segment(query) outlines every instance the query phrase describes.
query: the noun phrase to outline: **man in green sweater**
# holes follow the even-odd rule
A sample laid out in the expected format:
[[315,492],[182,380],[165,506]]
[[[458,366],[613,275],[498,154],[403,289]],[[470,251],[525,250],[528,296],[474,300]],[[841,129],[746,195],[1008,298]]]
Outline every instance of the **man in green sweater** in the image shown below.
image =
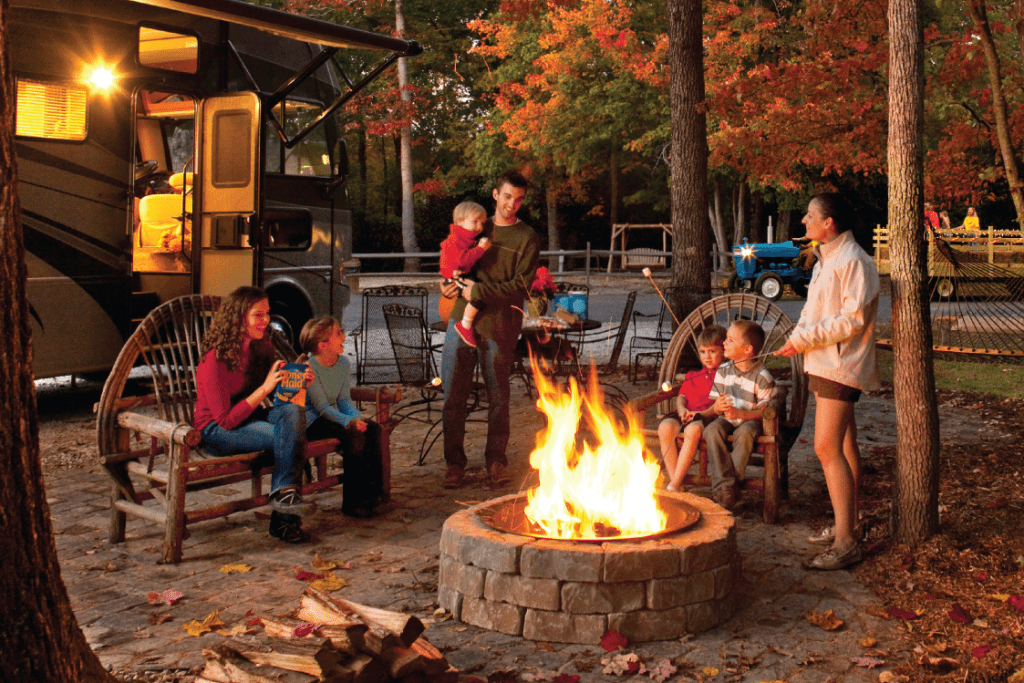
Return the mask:
[[[492,487],[504,486],[511,482],[507,469],[506,449],[510,433],[509,401],[510,393],[510,374],[521,329],[523,315],[521,311],[538,264],[540,241],[536,232],[516,217],[527,191],[528,181],[518,172],[511,171],[498,176],[493,194],[496,204],[495,214],[482,233],[491,240],[491,246],[475,265],[475,281],[460,290],[457,284],[442,286],[442,293],[449,298],[459,297],[451,311],[442,356],[442,377],[445,399],[443,410],[444,454],[448,468],[444,482],[445,488],[457,488],[463,484],[467,460],[464,447],[468,403],[478,353],[489,402],[487,438],[484,455]],[[476,349],[466,343],[455,330],[455,323],[461,319],[468,300],[486,304],[476,317],[474,327],[478,340]]]

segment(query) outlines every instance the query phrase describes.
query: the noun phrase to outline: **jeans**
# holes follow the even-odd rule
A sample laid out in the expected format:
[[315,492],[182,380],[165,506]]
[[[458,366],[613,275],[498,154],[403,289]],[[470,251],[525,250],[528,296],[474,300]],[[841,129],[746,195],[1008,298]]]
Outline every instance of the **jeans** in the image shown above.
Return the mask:
[[[738,480],[742,481],[745,468],[752,452],[756,438],[760,435],[762,428],[762,420],[748,420],[735,427],[725,417],[719,417],[710,424],[705,427],[703,435],[707,447],[709,468],[712,478],[712,488],[716,490],[723,487],[735,486]],[[727,440],[730,433],[734,436],[731,451]]]
[[218,457],[247,452],[271,450],[275,459],[271,483],[271,494],[285,487],[297,487],[300,482],[303,449],[305,445],[305,408],[289,403],[272,408],[264,421],[257,419],[231,430],[223,429],[214,421],[202,429],[202,446]]
[[473,386],[473,377],[478,354],[488,399],[488,430],[484,456],[487,467],[496,462],[507,465],[506,449],[510,434],[509,400],[510,396],[510,375],[514,354],[515,340],[506,348],[496,340],[479,336],[476,350],[464,342],[454,329],[455,321],[450,320],[443,347],[441,373],[445,398],[442,414],[444,437],[444,457],[448,466],[466,467],[467,461],[464,446],[469,399]]
[[312,422],[306,430],[308,440],[331,438],[339,439],[343,459],[344,477],[342,483],[343,498],[342,505],[342,513],[349,513],[361,507],[371,507],[383,494],[382,436],[383,432],[381,426],[373,421],[367,421],[367,429],[361,433],[353,427],[344,427],[324,417],[320,417]]

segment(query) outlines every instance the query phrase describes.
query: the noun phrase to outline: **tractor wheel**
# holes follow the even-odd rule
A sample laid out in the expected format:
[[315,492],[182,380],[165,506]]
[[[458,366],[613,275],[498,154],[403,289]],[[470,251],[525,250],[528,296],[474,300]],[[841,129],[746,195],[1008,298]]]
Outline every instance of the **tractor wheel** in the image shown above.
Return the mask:
[[780,277],[773,272],[767,272],[758,277],[754,288],[756,293],[772,302],[778,301],[782,295],[784,285]]

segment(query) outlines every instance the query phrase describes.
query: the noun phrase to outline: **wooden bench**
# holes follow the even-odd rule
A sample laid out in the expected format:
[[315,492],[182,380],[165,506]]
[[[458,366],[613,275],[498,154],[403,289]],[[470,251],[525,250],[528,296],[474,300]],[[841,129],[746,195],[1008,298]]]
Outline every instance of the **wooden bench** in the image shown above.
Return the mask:
[[[107,380],[96,408],[98,445],[103,464],[112,479],[110,542],[124,542],[127,514],[132,514],[164,525],[162,562],[175,563],[182,561],[182,544],[190,524],[266,505],[269,497],[264,491],[263,478],[272,472],[272,456],[259,452],[212,458],[197,449],[202,435],[192,427],[196,393],[196,370],[201,357],[200,344],[219,304],[219,297],[195,295],[178,298],[156,308],[145,318],[123,347]],[[340,484],[343,475],[339,467],[331,468],[328,458],[339,447],[336,439],[309,442],[303,456],[306,462],[302,494],[312,494]],[[393,425],[388,408],[401,397],[394,387],[354,387],[351,398],[375,403],[375,418],[383,428],[383,477],[385,492],[390,491],[390,435]],[[198,503],[194,492],[236,484],[249,481],[248,494],[214,502]],[[293,352],[278,334],[274,339],[280,359],[293,360]],[[125,388],[141,385],[148,389],[142,396],[126,395]],[[155,499],[156,505],[144,504]]]
[[[632,402],[635,413],[642,416],[657,406],[657,420],[674,409],[674,399],[685,372],[699,367],[696,339],[705,327],[716,324],[728,327],[731,322],[741,319],[753,320],[761,325],[765,332],[764,353],[780,348],[795,327],[784,312],[767,299],[751,294],[729,294],[708,300],[688,315],[677,328],[668,345],[658,378],[659,386],[669,385],[673,388],[644,396]],[[801,431],[808,397],[806,377],[803,371],[803,355],[799,354],[789,359],[789,379],[781,381],[776,370],[776,392],[763,416],[763,434],[757,439],[741,489],[762,491],[764,499],[764,521],[774,524],[778,519],[781,501],[788,497],[788,453]],[[696,464],[697,473],[687,473],[683,483],[698,486],[708,486],[712,483],[708,470],[706,447],[702,440]],[[659,448],[656,429],[644,431],[656,452]]]
[[641,269],[646,267],[661,268],[665,267],[666,260],[665,256],[655,255],[659,253],[656,249],[640,247],[627,250],[622,257],[622,265],[623,269]]

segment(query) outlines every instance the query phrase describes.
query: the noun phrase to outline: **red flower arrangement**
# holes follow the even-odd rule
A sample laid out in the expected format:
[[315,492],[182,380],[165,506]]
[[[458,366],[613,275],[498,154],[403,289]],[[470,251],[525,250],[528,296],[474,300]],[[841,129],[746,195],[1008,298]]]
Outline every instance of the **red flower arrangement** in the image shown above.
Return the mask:
[[541,295],[548,297],[552,296],[556,290],[556,284],[548,268],[541,266],[537,270],[533,281],[530,288],[532,294]]

